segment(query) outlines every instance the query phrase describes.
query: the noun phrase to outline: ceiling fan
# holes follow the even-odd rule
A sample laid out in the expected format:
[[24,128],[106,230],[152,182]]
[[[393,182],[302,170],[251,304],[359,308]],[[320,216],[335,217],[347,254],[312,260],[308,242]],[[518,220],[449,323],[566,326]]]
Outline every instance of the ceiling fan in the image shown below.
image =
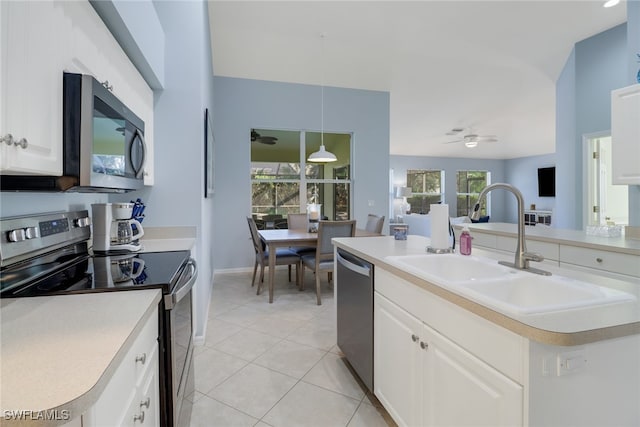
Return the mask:
[[251,142],[256,142],[265,144],[270,145],[274,145],[278,139],[277,137],[267,136],[261,136],[255,129],[251,129]]
[[[470,131],[461,138],[450,141],[444,142],[446,144],[454,143],[463,142],[467,148],[472,148],[476,147],[479,143],[492,142],[498,142],[497,136],[493,135],[479,135],[470,130]],[[458,135],[465,130],[462,128],[455,128],[450,131],[445,134],[447,135]]]

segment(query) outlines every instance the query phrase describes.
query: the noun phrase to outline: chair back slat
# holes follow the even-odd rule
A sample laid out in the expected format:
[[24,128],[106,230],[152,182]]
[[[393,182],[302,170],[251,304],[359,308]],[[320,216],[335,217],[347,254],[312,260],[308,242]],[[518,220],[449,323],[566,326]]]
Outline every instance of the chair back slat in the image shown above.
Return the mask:
[[335,237],[351,237],[355,236],[356,224],[356,220],[352,220],[348,221],[319,221],[316,256],[329,255],[333,256],[333,246],[330,240]]
[[290,213],[287,218],[289,229],[302,230],[306,230],[308,226],[308,221],[306,213],[300,213],[296,214]]
[[382,232],[385,216],[380,216],[372,214],[368,214],[367,222],[364,230],[371,232],[380,234]]
[[285,218],[281,218],[279,219],[275,219],[274,222],[274,229],[287,229],[288,227],[288,220]]

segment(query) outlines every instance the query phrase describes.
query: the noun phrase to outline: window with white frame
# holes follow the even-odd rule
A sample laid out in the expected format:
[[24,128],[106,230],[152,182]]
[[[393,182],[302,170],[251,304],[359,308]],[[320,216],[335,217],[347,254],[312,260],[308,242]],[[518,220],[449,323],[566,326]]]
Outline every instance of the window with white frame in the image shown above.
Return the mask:
[[[320,203],[323,217],[333,220],[345,220],[351,218],[351,174],[350,169],[351,134],[324,134],[323,142],[327,150],[335,154],[338,160],[330,163],[309,163],[305,161],[311,153],[317,151],[320,145],[320,133],[316,132],[269,130],[255,129],[262,139],[255,138],[251,143],[251,214],[257,217],[269,215],[280,215],[284,218],[290,213],[305,212],[307,203]],[[269,136],[278,140],[269,139],[270,143],[260,142],[268,140],[263,136]]]
[[[456,197],[457,201],[456,206],[456,210],[457,216],[468,216],[472,212],[473,208],[477,202],[479,194],[485,186],[490,185],[490,172],[486,171],[478,171],[465,170],[456,172]],[[489,216],[489,212],[486,201],[481,207],[480,216]]]
[[407,185],[411,190],[412,195],[407,200],[410,205],[410,209],[411,213],[416,213],[425,214],[429,213],[430,205],[441,203],[444,199],[444,171],[440,170],[407,170]]

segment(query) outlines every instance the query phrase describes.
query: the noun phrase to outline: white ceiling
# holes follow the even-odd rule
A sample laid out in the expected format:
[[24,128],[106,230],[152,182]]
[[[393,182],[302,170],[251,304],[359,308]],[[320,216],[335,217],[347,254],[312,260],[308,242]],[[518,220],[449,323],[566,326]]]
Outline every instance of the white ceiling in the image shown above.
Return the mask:
[[[390,154],[503,159],[555,152],[555,83],[575,43],[626,21],[626,3],[605,10],[600,0],[424,1],[303,1],[287,2],[265,1],[214,1],[209,3],[214,69],[215,75],[242,78],[321,85],[323,80],[322,63],[324,58],[324,85],[331,86],[386,91],[390,92]],[[497,135],[499,141],[468,149],[461,143],[443,144],[457,138],[444,135],[453,127],[471,127],[475,133]]]

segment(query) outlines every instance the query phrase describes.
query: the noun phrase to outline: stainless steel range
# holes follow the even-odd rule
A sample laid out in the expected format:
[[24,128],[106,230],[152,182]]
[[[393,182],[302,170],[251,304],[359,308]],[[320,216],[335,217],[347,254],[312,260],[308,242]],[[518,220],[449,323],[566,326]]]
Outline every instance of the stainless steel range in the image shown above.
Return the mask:
[[0,219],[0,298],[33,297],[60,294],[96,292],[123,291],[138,289],[160,288],[164,294],[159,312],[160,383],[161,405],[160,414],[161,426],[189,425],[190,411],[181,411],[183,401],[193,390],[192,343],[192,289],[197,277],[197,267],[189,251],[181,251],[131,254],[112,256],[91,255],[88,248],[88,241],[91,237],[90,218],[87,211],[65,212]]

